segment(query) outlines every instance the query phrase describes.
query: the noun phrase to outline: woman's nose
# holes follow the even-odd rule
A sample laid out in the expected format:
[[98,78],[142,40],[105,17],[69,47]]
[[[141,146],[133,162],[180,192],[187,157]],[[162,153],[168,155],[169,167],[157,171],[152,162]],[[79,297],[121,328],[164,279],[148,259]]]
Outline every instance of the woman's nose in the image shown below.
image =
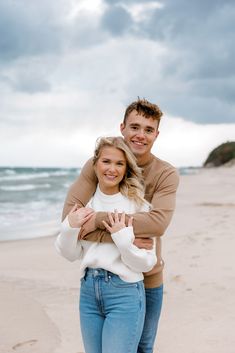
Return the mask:
[[109,169],[111,171],[115,171],[115,165],[114,164],[110,164]]

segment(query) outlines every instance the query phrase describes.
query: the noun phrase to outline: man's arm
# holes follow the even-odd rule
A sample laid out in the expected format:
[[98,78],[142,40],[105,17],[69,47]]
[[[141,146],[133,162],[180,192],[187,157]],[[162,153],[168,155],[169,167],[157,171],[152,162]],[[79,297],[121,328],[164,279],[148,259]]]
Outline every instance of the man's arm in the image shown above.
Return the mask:
[[[151,202],[152,206],[152,210],[148,212],[141,212],[133,214],[133,223],[134,233],[136,237],[147,238],[154,236],[159,236],[163,235],[171,220],[175,207],[176,193],[179,182],[179,175],[177,169],[171,168],[162,175],[159,182],[156,186]],[[110,234],[104,230],[103,219],[108,223],[107,212],[96,212],[96,219],[95,223],[97,228],[99,228],[99,241],[110,242],[111,240]],[[86,240],[95,241],[94,239],[97,238],[97,232],[92,232],[87,235],[82,228],[81,237]],[[126,218],[126,223],[127,225],[129,215]]]
[[88,202],[91,198],[95,191],[97,186],[97,179],[94,170],[92,159],[89,159],[86,163],[82,169],[80,174],[76,181],[73,183],[68,192],[64,205],[62,216],[62,222],[74,206],[76,203],[78,206],[78,208],[85,207]]
[[179,175],[177,169],[171,169],[162,179],[160,185],[156,188],[151,201],[152,206],[152,210],[148,213],[144,212],[136,213],[134,216],[134,220],[133,224],[135,236],[138,237],[160,236],[164,234],[171,221],[175,209],[176,199],[176,192],[178,187],[179,181]]

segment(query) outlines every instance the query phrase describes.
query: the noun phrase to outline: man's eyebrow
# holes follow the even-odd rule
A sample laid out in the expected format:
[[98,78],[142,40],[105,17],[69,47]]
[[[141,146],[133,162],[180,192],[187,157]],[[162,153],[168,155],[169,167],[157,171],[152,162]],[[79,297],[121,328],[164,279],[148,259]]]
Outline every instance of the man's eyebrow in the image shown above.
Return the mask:
[[[133,127],[140,127],[140,124],[136,123],[130,123],[130,126]],[[154,127],[150,126],[146,126],[145,129],[149,129],[153,131],[154,131]]]

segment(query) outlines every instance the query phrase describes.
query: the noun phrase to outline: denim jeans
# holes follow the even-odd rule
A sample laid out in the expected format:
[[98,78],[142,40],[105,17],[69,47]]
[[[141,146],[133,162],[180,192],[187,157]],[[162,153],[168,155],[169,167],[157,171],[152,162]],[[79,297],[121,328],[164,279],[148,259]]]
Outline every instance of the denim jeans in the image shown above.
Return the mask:
[[81,281],[80,298],[80,319],[81,329],[85,351],[87,353],[136,353],[138,345],[143,329],[145,314],[145,294],[143,281],[132,283],[126,282],[120,279],[120,277],[112,273],[102,269],[87,269],[84,277]]
[[146,298],[146,312],[144,326],[142,335],[139,344],[137,353],[153,353],[154,342],[157,332],[158,324],[160,316],[162,306],[163,294],[163,285],[155,288],[145,288]]

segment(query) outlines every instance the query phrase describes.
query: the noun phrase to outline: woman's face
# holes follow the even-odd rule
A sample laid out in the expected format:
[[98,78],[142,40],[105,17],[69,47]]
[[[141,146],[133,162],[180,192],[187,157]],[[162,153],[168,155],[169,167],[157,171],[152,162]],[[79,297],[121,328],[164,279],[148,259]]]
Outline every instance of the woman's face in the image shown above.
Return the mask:
[[119,185],[123,178],[126,172],[126,165],[127,165],[125,156],[124,152],[114,147],[109,146],[105,146],[101,149],[99,157],[95,165],[95,170],[98,180],[101,191],[106,194],[114,194],[119,192]]

